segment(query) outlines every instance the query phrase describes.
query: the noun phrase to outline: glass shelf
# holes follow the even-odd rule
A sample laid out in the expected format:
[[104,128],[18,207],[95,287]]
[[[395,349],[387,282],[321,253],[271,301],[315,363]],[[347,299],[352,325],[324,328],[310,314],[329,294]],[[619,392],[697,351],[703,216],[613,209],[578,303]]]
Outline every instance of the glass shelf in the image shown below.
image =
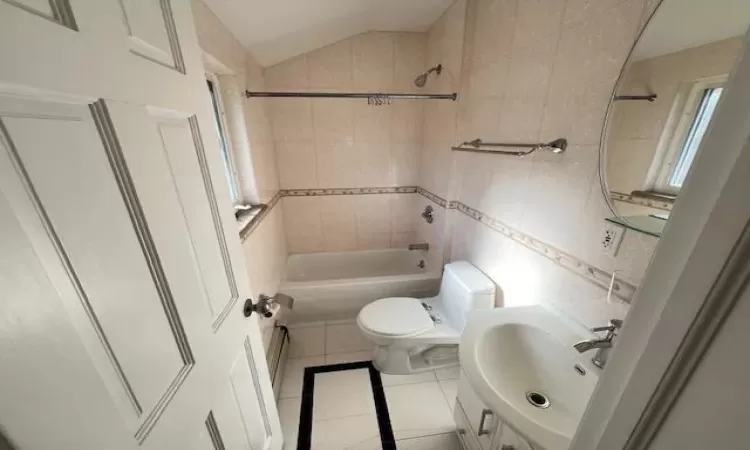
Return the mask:
[[654,214],[637,216],[615,217],[610,217],[605,219],[606,221],[623,226],[628,229],[649,235],[659,238],[661,237],[664,226],[666,225],[669,214],[668,212]]

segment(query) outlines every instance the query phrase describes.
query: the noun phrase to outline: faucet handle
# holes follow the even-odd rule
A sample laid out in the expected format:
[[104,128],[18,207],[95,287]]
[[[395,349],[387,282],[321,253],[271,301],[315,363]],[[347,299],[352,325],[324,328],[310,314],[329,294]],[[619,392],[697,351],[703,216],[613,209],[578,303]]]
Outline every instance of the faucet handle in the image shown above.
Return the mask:
[[619,319],[611,319],[609,325],[591,328],[593,332],[600,332],[604,331],[608,332],[608,336],[613,334],[622,327],[623,321]]

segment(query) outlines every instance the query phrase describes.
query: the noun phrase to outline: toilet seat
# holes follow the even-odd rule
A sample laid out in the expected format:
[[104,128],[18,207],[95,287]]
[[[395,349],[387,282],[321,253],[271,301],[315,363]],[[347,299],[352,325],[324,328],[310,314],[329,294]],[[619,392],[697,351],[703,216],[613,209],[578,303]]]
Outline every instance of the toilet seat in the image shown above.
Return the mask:
[[365,306],[358,315],[358,324],[370,333],[388,337],[406,337],[419,335],[431,330],[435,325],[429,314],[422,305],[421,301],[415,298],[403,297],[393,297],[380,299]]

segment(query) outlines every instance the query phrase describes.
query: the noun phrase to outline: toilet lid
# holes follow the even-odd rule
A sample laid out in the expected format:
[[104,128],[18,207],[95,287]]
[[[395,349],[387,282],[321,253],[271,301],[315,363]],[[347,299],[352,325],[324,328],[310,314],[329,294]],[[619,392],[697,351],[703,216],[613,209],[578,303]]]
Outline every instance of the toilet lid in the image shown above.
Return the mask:
[[367,305],[360,311],[359,321],[362,326],[374,333],[389,336],[405,336],[419,334],[428,331],[434,327],[434,323],[418,299],[403,297],[395,297],[381,299]]

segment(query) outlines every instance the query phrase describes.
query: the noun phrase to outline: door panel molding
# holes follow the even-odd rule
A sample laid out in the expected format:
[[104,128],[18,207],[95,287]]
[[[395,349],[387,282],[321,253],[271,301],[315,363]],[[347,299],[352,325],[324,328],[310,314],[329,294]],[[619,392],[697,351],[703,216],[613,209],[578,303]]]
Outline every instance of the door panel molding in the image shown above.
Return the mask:
[[271,439],[273,435],[269,417],[268,416],[266,403],[262,389],[260,385],[260,381],[257,367],[255,363],[254,354],[249,336],[246,336],[244,342],[246,356],[254,387],[258,395],[258,401],[267,439]]
[[[143,410],[135,392],[128,379],[91,304],[89,297],[84,288],[59,237],[22,161],[6,127],[0,118],[0,144],[4,145],[12,164],[41,223],[53,247],[87,317],[106,355],[110,362],[125,393],[137,416],[141,415]],[[63,117],[55,117],[55,119],[66,119]],[[79,120],[76,118],[68,118],[68,120]]]
[[223,440],[219,431],[217,423],[214,416],[213,411],[210,411],[205,421],[206,426],[215,450],[226,450]]
[[191,349],[170,288],[143,211],[121,149],[115,134],[115,129],[104,101],[100,100],[89,107],[100,135],[115,178],[142,250],[147,265],[150,272],[183,362],[183,366],[136,432],[135,437],[139,444],[143,442],[195,365],[195,359]]
[[49,11],[42,11],[24,3],[18,0],[1,0],[8,4],[19,8],[30,13],[57,23],[75,31],[79,31],[71,8],[68,0],[48,0]]
[[134,11],[128,9],[129,0],[119,0],[120,6],[122,10],[125,24],[130,38],[131,52],[150,61],[175,70],[183,74],[186,74],[184,60],[178,37],[177,31],[170,0],[159,0],[159,7],[163,20],[164,31],[169,49],[162,48],[154,42],[150,42],[147,38],[138,36],[136,28],[139,24],[135,23]]
[[215,231],[223,262],[228,284],[231,292],[231,297],[220,313],[217,316],[212,324],[213,331],[217,331],[228,316],[239,297],[238,290],[227,243],[221,219],[218,205],[210,171],[208,164],[198,123],[197,117],[191,116],[188,120],[194,143],[205,190],[209,205]]

